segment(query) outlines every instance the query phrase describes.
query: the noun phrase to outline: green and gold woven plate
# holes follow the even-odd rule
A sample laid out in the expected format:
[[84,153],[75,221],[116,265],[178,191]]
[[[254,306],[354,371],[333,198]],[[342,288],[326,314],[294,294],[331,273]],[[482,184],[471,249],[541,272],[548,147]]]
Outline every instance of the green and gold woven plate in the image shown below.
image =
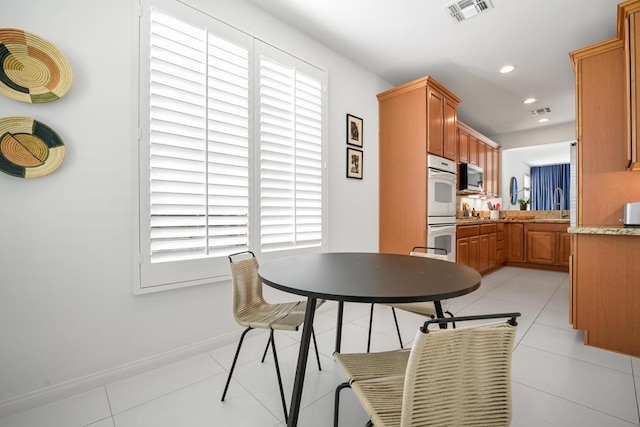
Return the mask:
[[55,131],[46,125],[29,117],[15,116],[0,118],[0,171],[16,177],[27,178],[35,178],[50,174],[62,164],[65,154],[65,147],[63,142]]

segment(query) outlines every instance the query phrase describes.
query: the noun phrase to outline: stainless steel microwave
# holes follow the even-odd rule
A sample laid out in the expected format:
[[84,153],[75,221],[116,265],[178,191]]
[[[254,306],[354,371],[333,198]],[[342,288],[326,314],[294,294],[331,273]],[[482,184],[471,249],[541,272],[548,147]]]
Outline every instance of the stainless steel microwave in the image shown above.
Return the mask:
[[484,179],[483,169],[475,165],[467,163],[460,163],[459,177],[460,191],[467,192],[482,192]]

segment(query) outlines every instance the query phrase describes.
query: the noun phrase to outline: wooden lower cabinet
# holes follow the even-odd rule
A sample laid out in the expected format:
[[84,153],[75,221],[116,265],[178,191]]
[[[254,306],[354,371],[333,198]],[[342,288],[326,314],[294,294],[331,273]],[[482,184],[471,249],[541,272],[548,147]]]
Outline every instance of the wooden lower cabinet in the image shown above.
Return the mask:
[[489,268],[489,235],[481,235],[479,238],[480,241],[479,246],[479,266],[478,270],[481,272],[487,271]]
[[497,265],[497,233],[492,233],[488,235],[488,268],[495,268]]
[[497,224],[496,243],[496,263],[498,266],[503,265],[506,259],[505,242],[504,237],[505,239],[505,225],[506,224],[502,223]]
[[505,264],[529,268],[539,268],[560,271],[568,271],[570,258],[572,252],[570,235],[566,231],[569,223],[539,223],[510,222],[506,223],[498,223],[471,225],[462,225],[457,227],[457,250],[456,262],[477,269],[481,273],[485,273]]
[[456,253],[456,262],[465,265],[469,266],[470,244],[468,236],[464,238],[457,238]]
[[506,261],[525,262],[524,230],[524,223],[509,223],[506,227],[507,232],[506,253]]
[[567,233],[568,224],[539,224],[533,223],[525,225],[525,231],[527,238],[527,245],[526,250],[528,262],[538,264],[544,264],[556,266],[564,266],[568,268],[569,257],[570,253],[570,237]]
[[568,271],[571,251],[571,239],[567,232],[568,224],[560,223],[517,223],[515,224],[507,224],[507,255],[506,260],[508,265],[520,266],[524,267],[549,269],[559,271]]
[[468,266],[477,270],[480,270],[479,265],[479,256],[480,240],[479,236],[473,236],[468,238],[469,240],[469,262]]
[[571,248],[571,235],[567,233],[560,233],[558,240],[558,265],[568,267],[570,266],[570,261],[572,249]]
[[538,264],[547,264],[552,265],[556,263],[557,256],[556,239],[556,233],[547,231],[527,231],[526,235],[527,243],[526,248],[527,262]]
[[476,269],[478,265],[478,254],[479,240],[478,236],[479,232],[479,226],[475,225],[469,226],[457,226],[457,233],[456,256],[456,262]]
[[571,270],[571,288],[570,292],[572,312],[571,317],[574,328],[584,331],[584,340],[585,344],[640,357],[640,316],[637,311],[640,306],[640,288],[637,281],[640,275],[640,238],[635,236],[595,235],[575,234],[574,264]]
[[459,226],[457,229],[457,245],[456,249],[457,253],[456,258],[457,263],[463,264],[475,269],[480,272],[484,273],[494,269],[498,266],[497,261],[497,239],[496,224],[483,224],[481,225]]

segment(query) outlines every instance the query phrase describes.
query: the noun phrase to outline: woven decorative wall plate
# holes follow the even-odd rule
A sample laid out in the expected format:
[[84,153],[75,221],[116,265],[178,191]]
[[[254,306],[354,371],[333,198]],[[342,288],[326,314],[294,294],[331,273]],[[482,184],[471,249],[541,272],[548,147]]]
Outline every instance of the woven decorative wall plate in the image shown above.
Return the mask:
[[54,101],[63,96],[70,88],[73,76],[71,66],[64,54],[52,44],[36,35],[18,29],[6,28],[0,28],[0,93],[10,98],[24,102],[33,103],[42,103]]
[[0,118],[0,171],[16,177],[27,178],[37,178],[52,173],[63,163],[65,152],[64,144],[56,132],[46,125],[29,117],[15,116],[11,117]]

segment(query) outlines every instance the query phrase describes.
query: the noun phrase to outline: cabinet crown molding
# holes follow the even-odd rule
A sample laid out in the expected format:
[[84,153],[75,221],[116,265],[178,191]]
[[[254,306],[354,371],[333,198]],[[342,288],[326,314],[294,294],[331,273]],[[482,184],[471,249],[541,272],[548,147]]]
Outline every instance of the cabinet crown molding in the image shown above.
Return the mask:
[[397,96],[403,93],[409,92],[422,87],[430,87],[437,90],[456,104],[460,103],[461,99],[451,92],[444,86],[439,83],[432,76],[425,76],[418,79],[406,83],[377,95],[378,100],[380,101]]

